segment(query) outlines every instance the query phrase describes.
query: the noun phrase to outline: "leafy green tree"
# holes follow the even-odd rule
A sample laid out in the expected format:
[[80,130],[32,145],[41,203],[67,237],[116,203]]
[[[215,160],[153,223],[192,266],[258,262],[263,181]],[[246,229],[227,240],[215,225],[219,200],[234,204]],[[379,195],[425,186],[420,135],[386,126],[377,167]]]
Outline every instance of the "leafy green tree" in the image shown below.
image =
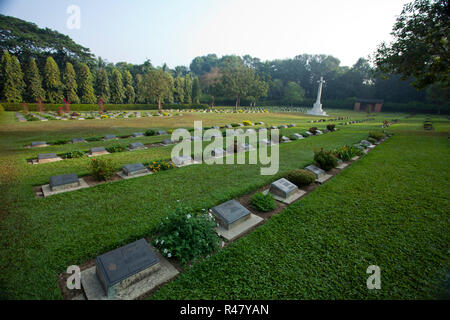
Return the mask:
[[136,102],[141,103],[145,103],[146,101],[145,90],[145,86],[142,74],[137,74],[136,77]]
[[303,100],[304,96],[304,89],[298,84],[294,82],[289,82],[286,87],[284,92],[283,101],[284,101],[290,104],[294,104],[299,103]]
[[96,99],[94,92],[93,85],[93,80],[92,75],[89,68],[85,63],[81,63],[80,65],[78,77],[79,91],[81,103],[88,104],[92,104],[97,102]]
[[86,48],[77,44],[68,36],[47,28],[43,29],[32,23],[13,17],[0,14],[0,51],[6,50],[13,54],[17,55],[22,63],[28,62],[32,58],[36,58],[38,66],[43,66],[50,52],[57,63],[62,67],[67,61],[74,62],[84,62],[89,64],[94,62],[93,54]]
[[175,89],[174,92],[174,100],[178,103],[183,103],[184,101],[184,78],[183,78],[180,76],[176,78],[174,84]]
[[63,85],[61,81],[61,77],[59,68],[55,61],[52,57],[48,57],[45,64],[44,73],[44,87],[47,94],[47,100],[51,103],[59,103],[63,102],[63,92],[62,94]]
[[66,62],[66,66],[63,75],[64,95],[66,99],[72,103],[73,103],[77,104],[81,102],[77,94],[78,85],[76,79],[76,74],[73,66],[70,62]]
[[42,86],[42,81],[35,59],[30,59],[24,76],[25,80],[26,88],[26,101],[33,102],[37,101],[38,97],[45,97],[45,92]]
[[125,72],[125,102],[129,104],[130,104],[134,103],[136,95],[133,86],[132,76],[131,74],[127,69]]
[[8,102],[22,102],[22,93],[25,86],[23,79],[23,75],[20,64],[18,60],[15,56],[11,56],[6,50],[2,57],[0,70],[1,74],[1,92],[2,98]]
[[440,115],[442,106],[447,105],[447,107],[450,103],[450,87],[444,87],[446,86],[440,83],[433,83],[435,84],[429,86],[426,91],[427,97],[426,97],[428,101],[437,105],[438,111],[438,115],[439,113]]
[[123,86],[122,77],[120,72],[118,69],[114,68],[112,72],[111,80],[110,84],[111,98],[111,102],[117,104],[123,103],[123,102],[125,98],[125,91]]
[[162,111],[162,104],[165,99],[171,100],[173,96],[173,79],[170,73],[164,71],[160,68],[149,71],[143,76],[144,88],[143,94],[148,100],[152,100],[157,102],[159,111]]
[[412,84],[417,88],[422,89],[431,84],[439,82],[446,87],[450,86],[450,62],[449,37],[450,33],[449,0],[416,0],[405,5],[393,28],[392,35],[394,40],[391,44],[382,43],[379,47],[375,55],[375,62],[378,68],[385,73],[394,73],[402,75],[402,79],[406,79],[412,76],[416,79]]
[[195,104],[199,104],[200,102],[201,90],[199,81],[198,77],[195,77],[192,84],[192,102]]
[[200,78],[200,84],[203,89],[203,91],[211,96],[211,107],[214,107],[215,101],[215,97],[221,94],[222,90],[221,83],[222,74],[219,67],[212,67],[210,71],[206,73],[203,74]]
[[108,76],[106,71],[105,68],[101,67],[102,68],[99,68],[97,72],[96,85],[96,91],[98,99],[102,99],[104,103],[108,103],[110,98],[110,89]]
[[187,104],[191,104],[192,102],[192,83],[190,75],[186,75],[185,77],[184,86],[184,103]]

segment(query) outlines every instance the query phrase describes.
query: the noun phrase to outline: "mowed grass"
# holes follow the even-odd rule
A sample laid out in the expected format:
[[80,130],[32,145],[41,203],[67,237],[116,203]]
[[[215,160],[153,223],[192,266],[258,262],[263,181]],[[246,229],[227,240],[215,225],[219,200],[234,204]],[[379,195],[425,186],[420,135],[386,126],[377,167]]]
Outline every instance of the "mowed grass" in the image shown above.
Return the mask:
[[[100,142],[46,147],[38,150],[22,148],[28,142],[43,140],[52,141],[77,137],[101,136],[112,133],[117,135],[128,134],[150,128],[160,128],[193,127],[193,120],[203,120],[207,126],[244,121],[248,119],[254,122],[263,121],[269,125],[296,123],[297,127],[282,132],[290,133],[307,129],[313,126],[324,128],[326,123],[314,124],[307,123],[310,118],[295,114],[253,114],[231,115],[187,114],[181,117],[141,119],[32,122],[28,123],[15,123],[13,113],[4,113],[1,117],[0,135],[1,161],[0,180],[3,191],[0,196],[2,204],[0,226],[1,253],[0,258],[0,295],[8,298],[61,299],[57,283],[58,274],[64,272],[69,265],[80,264],[102,253],[142,237],[151,235],[155,227],[179,200],[198,210],[211,207],[229,199],[239,196],[271,182],[293,169],[303,167],[312,161],[314,148],[332,148],[346,144],[352,144],[364,138],[385,119],[405,116],[403,115],[376,115],[376,121],[342,127],[338,132],[280,145],[280,170],[277,176],[260,176],[259,165],[199,165],[166,171],[150,176],[100,185],[93,188],[57,195],[44,199],[35,198],[31,186],[47,183],[50,176],[67,173],[87,174],[87,159],[72,159],[49,164],[29,165],[25,160],[39,153],[56,152],[85,149],[94,146],[138,141],[153,142],[156,137],[125,139],[115,142]],[[115,159],[118,168],[124,164],[170,158],[171,146],[104,156]],[[408,119],[412,127],[420,127],[421,119]],[[365,118],[366,114],[349,112],[354,119]],[[331,116],[345,116],[343,112]]]
[[[306,197],[271,219],[262,227],[213,256],[201,262],[156,293],[153,299],[427,299],[448,296],[443,290],[449,270],[450,217],[449,210],[450,186],[448,168],[450,162],[448,138],[429,135],[412,136],[405,134],[398,134]],[[371,264],[381,267],[381,290],[368,290],[366,284],[367,277],[366,270]]]

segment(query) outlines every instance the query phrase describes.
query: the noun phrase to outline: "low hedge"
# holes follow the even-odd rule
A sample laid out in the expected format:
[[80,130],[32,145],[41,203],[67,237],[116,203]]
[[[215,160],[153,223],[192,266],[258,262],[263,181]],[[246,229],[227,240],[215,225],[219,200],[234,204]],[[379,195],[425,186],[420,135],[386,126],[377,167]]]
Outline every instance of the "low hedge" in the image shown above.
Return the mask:
[[[158,104],[105,104],[106,111],[119,110],[158,110]],[[209,105],[203,104],[165,104],[161,107],[164,109],[207,109]],[[97,104],[71,104],[70,106],[71,110],[82,111],[97,111],[99,108]],[[6,111],[21,111],[23,107],[22,103],[3,103],[4,109]],[[64,106],[62,102],[61,104],[44,104],[44,111],[58,111],[58,108]],[[28,109],[31,111],[37,111],[36,103],[27,103]]]

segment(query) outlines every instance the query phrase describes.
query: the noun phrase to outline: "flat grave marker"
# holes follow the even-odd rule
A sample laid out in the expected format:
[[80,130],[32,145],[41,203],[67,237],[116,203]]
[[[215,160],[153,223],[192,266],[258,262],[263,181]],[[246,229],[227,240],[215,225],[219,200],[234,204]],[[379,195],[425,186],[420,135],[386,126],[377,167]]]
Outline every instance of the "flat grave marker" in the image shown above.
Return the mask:
[[97,156],[106,154],[110,154],[109,153],[104,147],[94,147],[90,149],[90,152],[88,156],[92,157],[93,156]]
[[59,157],[55,154],[57,153],[47,153],[45,154],[38,154],[37,159],[37,163],[45,163],[54,162],[62,160],[63,159]]
[[323,170],[314,165],[310,165],[305,168],[305,169],[313,173],[316,177],[316,182],[320,183],[321,184],[331,178],[332,176],[328,174]]
[[301,197],[307,192],[299,189],[296,185],[292,183],[288,180],[284,178],[282,178],[270,184],[270,189],[263,192],[264,194],[270,193],[275,200],[282,202],[286,204],[290,204]]

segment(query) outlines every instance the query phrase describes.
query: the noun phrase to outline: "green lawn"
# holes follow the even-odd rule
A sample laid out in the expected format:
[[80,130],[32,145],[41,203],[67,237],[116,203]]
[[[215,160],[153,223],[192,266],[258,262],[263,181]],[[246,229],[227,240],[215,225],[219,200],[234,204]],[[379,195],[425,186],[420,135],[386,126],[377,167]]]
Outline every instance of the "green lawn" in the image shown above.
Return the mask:
[[[257,165],[199,165],[166,171],[150,176],[100,185],[96,187],[58,195],[43,199],[33,197],[32,186],[47,183],[50,176],[67,173],[87,174],[86,159],[74,159],[32,166],[25,161],[39,153],[54,152],[58,153],[81,149],[78,144],[53,146],[36,150],[22,148],[28,142],[43,140],[51,141],[80,137],[129,134],[149,128],[192,127],[192,121],[202,119],[207,126],[244,121],[263,121],[270,125],[296,123],[297,127],[282,132],[290,133],[314,127],[324,128],[326,123],[314,124],[306,123],[309,118],[295,114],[260,114],[228,115],[188,114],[178,119],[141,119],[61,121],[14,123],[14,113],[5,113],[0,116],[0,176],[2,209],[0,219],[0,294],[7,298],[58,299],[62,297],[57,286],[57,278],[69,265],[80,264],[100,254],[152,233],[155,227],[179,200],[199,210],[247,193],[273,181],[293,169],[303,167],[311,162],[314,148],[331,148],[354,143],[364,138],[385,119],[399,118],[398,134],[352,167],[248,236],[200,264],[160,290],[154,298],[304,298],[371,297],[364,291],[366,262],[386,267],[386,272],[382,273],[383,289],[376,297],[431,297],[432,283],[445,264],[448,240],[448,185],[448,121],[443,119],[434,133],[419,132],[423,118],[417,116],[407,120],[401,114],[377,115],[375,121],[343,127],[337,132],[280,145],[280,170],[278,176],[261,176]],[[116,161],[118,168],[124,164],[170,158],[170,146],[145,150],[106,155]],[[119,140],[122,143],[155,141],[156,137]],[[82,146],[107,146],[118,142],[93,142]],[[353,119],[365,118],[366,114],[349,112]],[[391,290],[387,288],[403,278],[407,280]],[[394,271],[403,270],[412,267],[397,276]],[[344,112],[337,112],[332,116],[343,116]],[[435,223],[438,216],[445,223]],[[372,238],[367,235],[373,230]]]

